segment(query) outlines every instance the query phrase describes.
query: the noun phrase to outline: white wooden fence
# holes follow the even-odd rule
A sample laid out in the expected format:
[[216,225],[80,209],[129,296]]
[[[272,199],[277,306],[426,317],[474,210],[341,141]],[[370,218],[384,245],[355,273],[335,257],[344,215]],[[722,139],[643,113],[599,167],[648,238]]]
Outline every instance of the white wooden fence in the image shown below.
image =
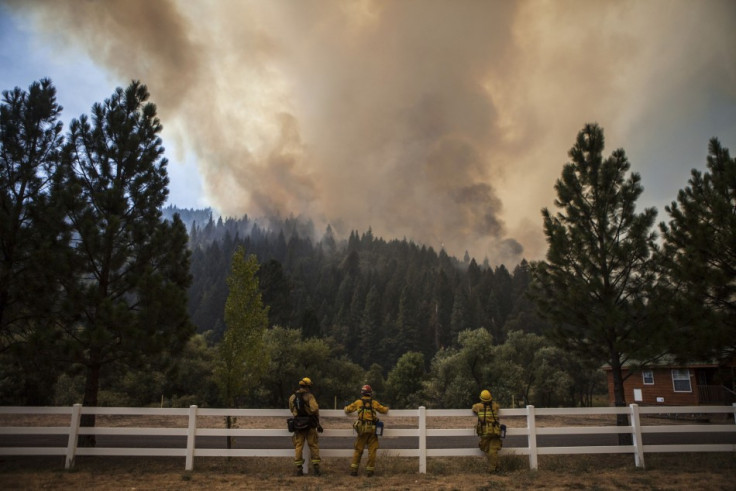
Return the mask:
[[[0,445],[0,455],[64,455],[67,470],[73,467],[76,456],[172,456],[185,458],[185,470],[193,470],[195,457],[294,457],[293,449],[213,448],[196,448],[196,437],[206,436],[235,437],[279,437],[290,438],[291,434],[285,429],[276,429],[210,428],[197,426],[198,416],[233,417],[291,417],[287,409],[206,409],[193,406],[187,409],[167,408],[85,407],[77,404],[71,407],[0,407],[0,415],[70,415],[70,426],[0,426],[0,439],[5,435],[67,435],[67,447],[24,447]],[[736,452],[736,443],[722,443],[655,445],[644,445],[642,435],[646,433],[689,433],[736,432],[736,424],[712,424],[642,425],[640,416],[646,414],[736,414],[736,406],[644,407],[632,404],[627,407],[570,408],[540,408],[500,409],[499,418],[522,417],[526,418],[526,427],[508,427],[507,436],[527,436],[527,447],[503,447],[501,454],[528,455],[530,469],[538,469],[538,455],[621,453],[633,454],[635,465],[643,469],[645,452]],[[428,409],[421,407],[416,410],[392,410],[382,418],[388,423],[381,438],[402,437],[417,437],[416,448],[378,450],[391,456],[419,458],[419,473],[426,473],[427,457],[484,456],[476,445],[465,448],[427,448],[427,437],[474,436],[474,419],[470,410]],[[149,448],[77,447],[78,435],[112,435],[179,436],[186,437],[186,446],[182,448]],[[135,427],[80,427],[81,414],[128,416],[175,416],[189,418],[187,427],[163,428]],[[632,445],[541,447],[537,445],[537,435],[584,435],[628,433],[632,436]],[[537,416],[581,416],[626,414],[629,420],[628,426],[601,426],[537,427]],[[454,429],[428,428],[427,419],[434,417],[453,417],[468,418],[468,428]],[[399,417],[417,418],[417,428],[391,428],[390,419]],[[320,449],[321,457],[351,457],[353,449]],[[353,437],[352,429],[326,429],[320,438]],[[353,418],[340,410],[320,410],[322,418]],[[308,447],[305,446],[305,461],[309,462]]]

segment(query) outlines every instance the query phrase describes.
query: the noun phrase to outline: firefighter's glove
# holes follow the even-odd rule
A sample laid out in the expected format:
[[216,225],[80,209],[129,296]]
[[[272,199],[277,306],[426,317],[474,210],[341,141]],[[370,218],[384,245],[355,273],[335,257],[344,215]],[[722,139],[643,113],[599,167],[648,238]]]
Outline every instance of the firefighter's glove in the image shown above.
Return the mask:
[[321,433],[324,431],[322,426],[320,425],[317,426],[317,430],[320,434]]

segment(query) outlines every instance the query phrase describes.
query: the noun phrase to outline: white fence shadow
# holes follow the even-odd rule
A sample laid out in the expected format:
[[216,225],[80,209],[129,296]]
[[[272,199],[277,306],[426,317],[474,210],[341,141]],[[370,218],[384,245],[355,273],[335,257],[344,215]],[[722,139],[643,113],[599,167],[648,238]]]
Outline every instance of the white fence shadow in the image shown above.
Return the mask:
[[[255,417],[291,417],[287,409],[246,409],[164,408],[85,407],[78,404],[71,407],[0,407],[0,415],[69,415],[69,426],[0,426],[0,435],[66,435],[67,446],[10,446],[0,443],[0,455],[65,455],[65,468],[72,469],[76,456],[171,456],[184,458],[186,470],[193,471],[195,457],[294,457],[294,449],[220,448],[196,448],[197,437],[292,437],[286,428],[276,429],[215,428],[198,426],[198,418],[207,416],[244,418]],[[641,425],[641,415],[657,415],[728,414],[736,416],[736,406],[641,407],[633,403],[627,407],[565,408],[539,408],[501,409],[499,419],[518,417],[526,418],[526,427],[508,427],[506,436],[527,436],[527,447],[504,447],[500,454],[527,455],[530,469],[538,469],[538,455],[622,453],[633,454],[635,466],[645,468],[644,453],[671,452],[736,452],[736,443],[723,443],[644,445],[642,435],[648,433],[736,433],[736,424],[693,424]],[[380,449],[379,452],[395,457],[411,457],[419,460],[419,473],[426,473],[427,457],[484,456],[476,446],[461,448],[427,448],[427,437],[475,437],[473,413],[468,409],[428,409],[421,407],[415,410],[392,410],[381,418],[388,422],[381,438],[416,437],[416,447]],[[111,447],[78,447],[79,435],[174,436],[186,437],[185,448]],[[81,427],[80,422],[82,414],[129,416],[186,417],[187,427],[162,428],[138,427]],[[631,434],[631,445],[558,446],[537,446],[537,435],[595,435],[593,434]],[[539,416],[581,416],[626,414],[629,424],[625,426],[537,426]],[[451,429],[428,427],[427,418],[450,417],[468,418],[468,427]],[[354,437],[353,429],[326,429],[320,436],[321,441],[334,437]],[[320,457],[351,457],[353,449],[320,449]],[[416,428],[391,428],[391,418],[416,418]],[[319,410],[323,418],[355,418],[339,410]],[[305,471],[308,472],[309,454],[305,445]]]

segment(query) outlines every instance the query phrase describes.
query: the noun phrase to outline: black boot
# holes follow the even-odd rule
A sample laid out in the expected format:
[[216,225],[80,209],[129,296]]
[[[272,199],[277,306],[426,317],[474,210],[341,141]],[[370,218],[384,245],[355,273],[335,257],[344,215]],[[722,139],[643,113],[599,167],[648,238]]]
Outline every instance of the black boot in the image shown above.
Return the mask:
[[313,468],[314,474],[315,476],[319,476],[321,475],[320,468],[318,464],[314,464]]
[[297,476],[303,476],[303,470],[301,466],[299,467],[297,467],[295,474]]

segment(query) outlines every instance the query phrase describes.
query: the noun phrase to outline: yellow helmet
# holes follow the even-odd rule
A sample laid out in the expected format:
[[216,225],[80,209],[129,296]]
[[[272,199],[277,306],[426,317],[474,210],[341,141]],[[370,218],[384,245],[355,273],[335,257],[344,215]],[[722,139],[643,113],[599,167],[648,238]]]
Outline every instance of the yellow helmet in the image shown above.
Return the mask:
[[492,400],[492,396],[489,390],[483,390],[480,394],[480,400],[484,402],[489,402]]
[[306,377],[305,377],[299,381],[299,385],[302,386],[311,387],[313,384],[310,378]]

